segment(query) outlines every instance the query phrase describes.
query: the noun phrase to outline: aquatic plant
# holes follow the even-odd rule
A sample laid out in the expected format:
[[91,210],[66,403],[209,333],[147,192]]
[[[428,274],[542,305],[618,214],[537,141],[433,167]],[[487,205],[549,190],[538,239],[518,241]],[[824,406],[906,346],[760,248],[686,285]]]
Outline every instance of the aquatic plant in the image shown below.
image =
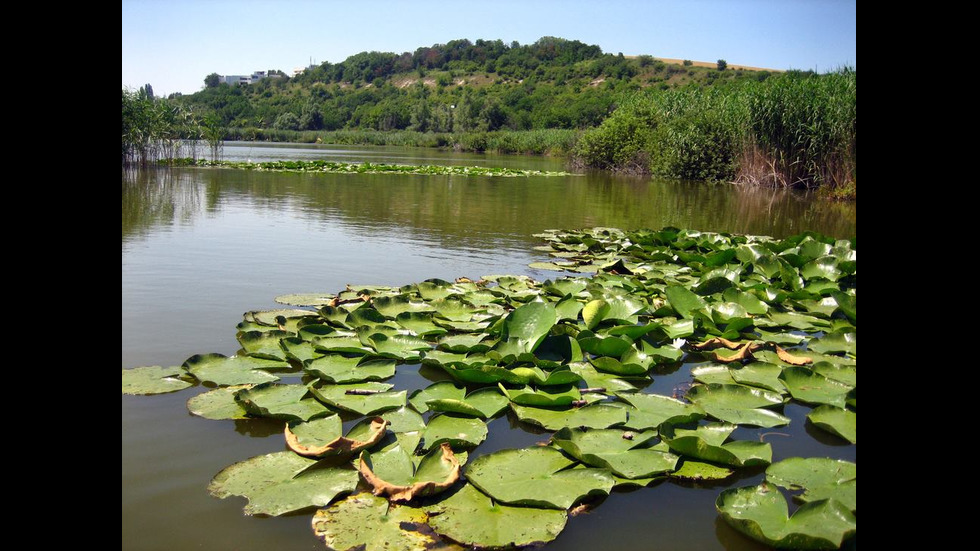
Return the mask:
[[[746,536],[776,547],[832,550],[856,534],[856,466],[827,458],[791,458],[773,464],[773,444],[732,437],[739,426],[774,427],[791,422],[782,412],[787,403],[809,408],[814,429],[853,445],[856,425],[856,243],[809,232],[783,239],[665,228],[658,230],[551,230],[538,234],[557,263],[536,263],[560,275],[542,282],[522,275],[486,275],[479,279],[429,280],[397,287],[352,284],[338,291],[280,295],[276,300],[290,308],[246,313],[235,334],[242,348],[235,356],[196,354],[177,367],[123,369],[123,393],[171,393],[196,382],[213,388],[187,401],[190,413],[210,419],[279,418],[288,449],[245,459],[217,473],[208,488],[214,497],[244,496],[246,514],[280,515],[316,508],[312,529],[331,549],[446,546],[505,548],[547,543],[557,538],[578,506],[595,506],[616,488],[642,488],[663,480],[722,480],[739,471],[766,468],[766,482],[758,486],[724,490],[715,503],[721,518]],[[522,425],[553,433],[539,446],[499,450],[468,460],[488,436],[488,421],[504,415]],[[709,361],[692,371],[693,385],[680,398],[645,391],[657,371],[698,359]],[[437,382],[411,392],[385,382],[401,365],[417,365]],[[792,516],[779,487],[803,493],[794,497],[803,504]],[[359,420],[345,435],[341,421]]]

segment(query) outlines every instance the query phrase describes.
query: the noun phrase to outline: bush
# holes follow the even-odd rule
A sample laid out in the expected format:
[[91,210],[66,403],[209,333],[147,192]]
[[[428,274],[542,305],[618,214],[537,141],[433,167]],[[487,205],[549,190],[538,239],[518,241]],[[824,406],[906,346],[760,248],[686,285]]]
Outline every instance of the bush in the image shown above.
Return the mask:
[[723,59],[719,59],[717,62],[717,70],[720,71],[724,71],[727,67],[727,62]]

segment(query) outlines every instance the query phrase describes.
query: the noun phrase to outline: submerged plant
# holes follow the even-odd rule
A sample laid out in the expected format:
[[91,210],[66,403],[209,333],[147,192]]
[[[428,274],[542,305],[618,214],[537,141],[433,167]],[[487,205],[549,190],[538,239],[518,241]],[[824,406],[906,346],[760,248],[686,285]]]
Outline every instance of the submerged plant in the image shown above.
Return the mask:
[[[791,422],[781,411],[787,403],[813,408],[808,417],[815,428],[846,444],[856,440],[856,243],[807,233],[781,240],[667,228],[635,231],[598,228],[579,231],[550,230],[539,235],[562,263],[548,268],[573,273],[542,282],[523,276],[500,275],[450,281],[434,279],[398,287],[350,285],[336,293],[284,294],[277,300],[294,308],[247,313],[236,334],[243,350],[231,357],[213,353],[194,355],[178,367],[123,370],[123,392],[171,391],[194,382],[218,387],[188,400],[189,412],[210,419],[274,418],[282,420],[286,449],[243,461],[218,472],[208,489],[217,497],[245,496],[247,514],[279,515],[316,508],[313,531],[333,549],[395,545],[406,548],[467,546],[501,548],[544,543],[557,538],[576,505],[592,506],[619,487],[644,487],[668,478],[689,481],[723,480],[739,470],[768,468],[765,485],[727,490],[717,500],[720,517],[750,538],[788,548],[833,548],[856,532],[856,479],[852,465],[813,457],[772,463],[772,444],[732,437],[739,426],[776,427]],[[468,462],[468,455],[488,438],[488,422],[505,414],[522,428],[553,433],[539,446],[494,451]],[[681,398],[646,392],[653,375],[684,361],[710,360],[693,371],[694,383]],[[408,363],[440,380],[424,388],[400,389],[385,381]],[[804,490],[802,508],[791,516],[775,485]],[[343,435],[341,421],[361,420]]]

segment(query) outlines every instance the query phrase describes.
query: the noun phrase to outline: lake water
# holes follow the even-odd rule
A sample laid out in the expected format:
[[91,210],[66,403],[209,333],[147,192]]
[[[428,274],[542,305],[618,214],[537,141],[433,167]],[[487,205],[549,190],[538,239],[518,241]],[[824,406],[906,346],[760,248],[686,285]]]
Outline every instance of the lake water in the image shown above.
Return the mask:
[[[399,175],[343,175],[264,173],[226,169],[160,169],[122,171],[122,368],[150,365],[179,365],[193,354],[215,352],[232,356],[239,348],[234,329],[246,311],[280,308],[273,298],[287,293],[338,292],[349,283],[399,286],[432,278],[478,277],[491,274],[526,274],[542,281],[560,274],[527,268],[529,263],[548,259],[532,234],[551,228],[617,227],[625,229],[675,227],[783,237],[811,229],[840,239],[856,236],[856,205],[824,203],[805,194],[697,183],[616,177],[606,174],[524,178]],[[215,499],[205,489],[212,477],[224,467],[253,456],[285,450],[281,421],[213,421],[190,415],[185,401],[209,389],[197,387],[159,396],[122,396],[122,548],[128,550],[198,549],[273,550],[325,549],[310,529],[311,512],[270,519],[244,516],[242,498]],[[570,518],[564,531],[547,550],[594,549],[763,549],[721,522],[713,503],[724,488],[758,484],[763,475],[757,472],[719,484],[698,485],[667,482],[633,491],[615,492],[590,513]],[[223,159],[256,161],[288,159],[494,166],[543,170],[564,170],[562,160],[533,157],[456,154],[427,149],[231,143],[224,147]],[[776,429],[737,429],[735,437],[756,439],[766,431],[776,461],[798,455],[856,460],[856,449],[805,425],[808,408],[789,403],[784,410],[792,424]],[[504,416],[489,423],[490,437],[470,455],[471,459],[500,449],[524,447],[549,438],[523,428]],[[657,374],[647,391],[664,394],[690,380],[690,364],[670,373]],[[423,388],[433,382],[418,374],[418,366],[400,365],[394,383],[401,389]]]

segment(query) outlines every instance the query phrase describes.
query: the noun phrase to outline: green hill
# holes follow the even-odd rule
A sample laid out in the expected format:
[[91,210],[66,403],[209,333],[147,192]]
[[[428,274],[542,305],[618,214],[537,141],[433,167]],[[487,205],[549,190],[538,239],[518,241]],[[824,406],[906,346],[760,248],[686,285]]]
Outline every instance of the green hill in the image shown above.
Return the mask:
[[399,54],[387,52],[360,52],[335,65],[327,62],[292,77],[270,78],[252,84],[238,85],[218,84],[216,78],[205,79],[209,85],[195,94],[174,98],[186,108],[214,113],[225,128],[295,131],[373,130],[378,131],[403,130],[421,132],[477,132],[503,130],[583,129],[598,126],[628,94],[647,88],[668,89],[689,86],[709,86],[745,79],[766,80],[771,72],[729,68],[723,71],[692,62],[668,63],[647,55],[631,57],[603,52],[599,46],[553,37],[543,37],[531,45],[506,44],[499,40],[456,40]]

